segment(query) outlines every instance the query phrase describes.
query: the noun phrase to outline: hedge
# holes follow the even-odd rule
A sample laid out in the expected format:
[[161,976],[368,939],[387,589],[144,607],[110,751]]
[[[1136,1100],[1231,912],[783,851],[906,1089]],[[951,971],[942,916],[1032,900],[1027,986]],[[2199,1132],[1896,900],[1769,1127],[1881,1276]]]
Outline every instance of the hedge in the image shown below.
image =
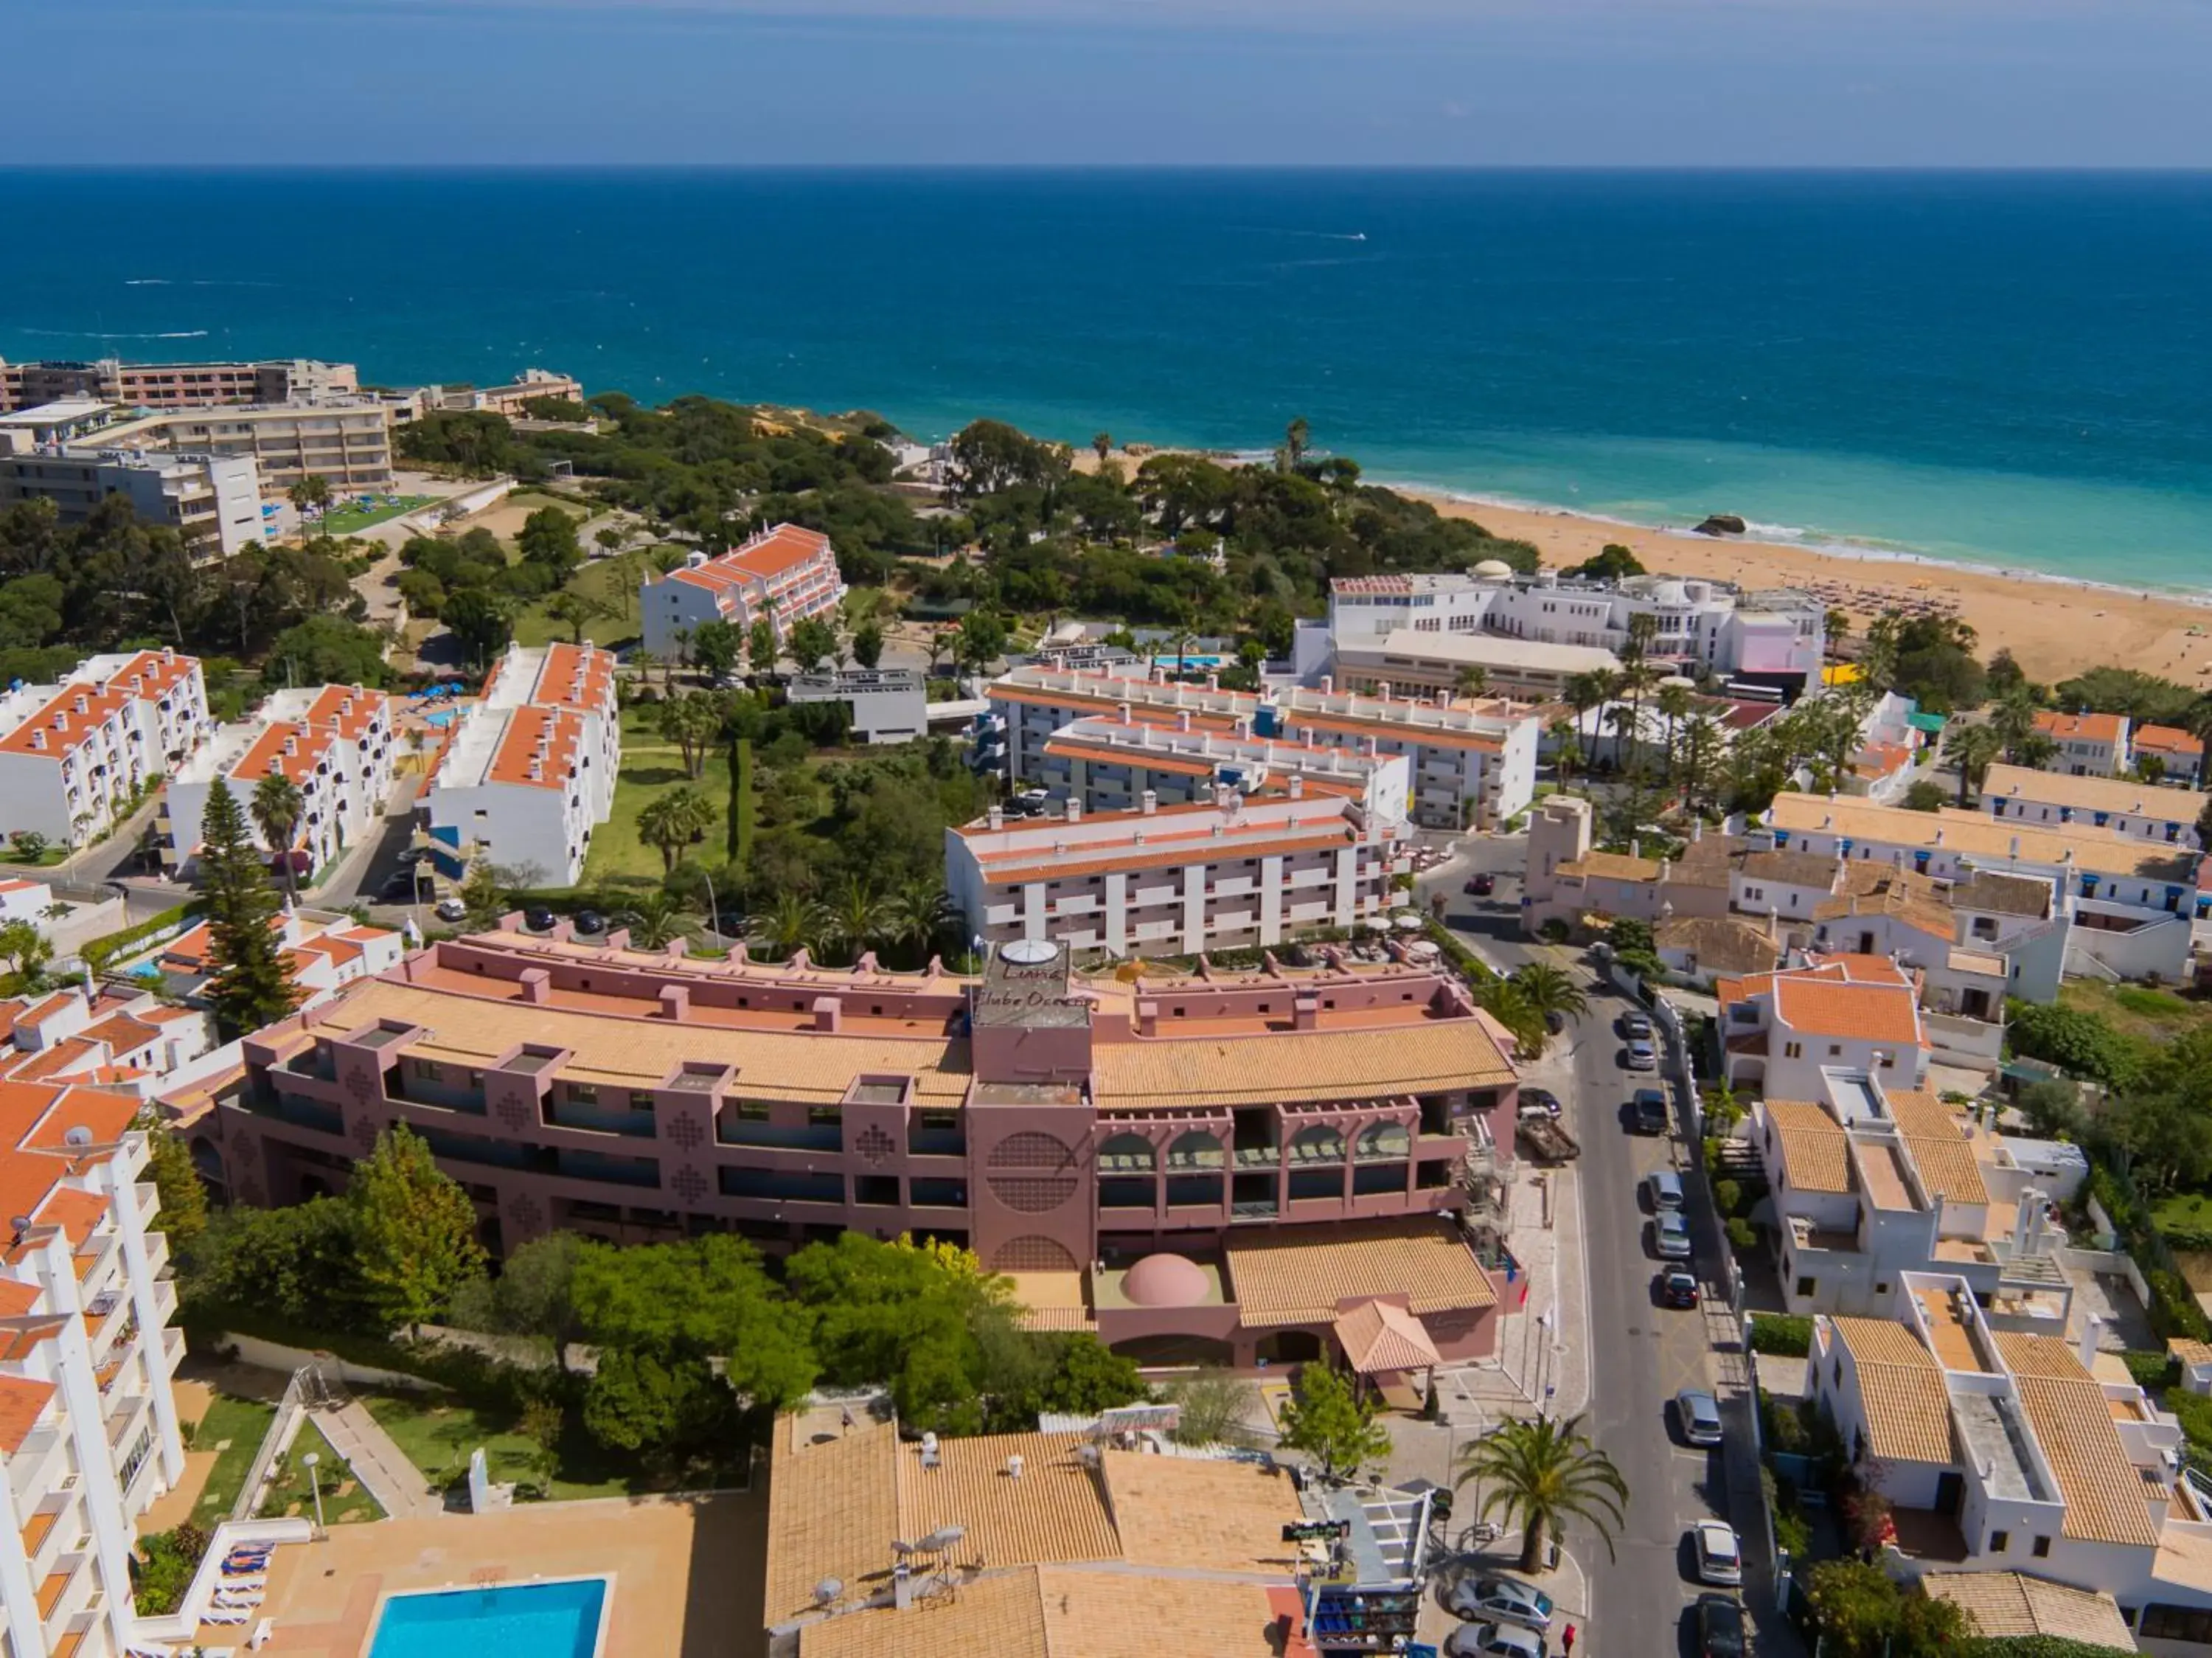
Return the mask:
[[2136,1384],[2148,1391],[2164,1389],[2173,1381],[2174,1361],[2171,1353],[2155,1350],[2128,1350],[2122,1356]]
[[1750,1345],[1753,1352],[1779,1356],[1808,1357],[1812,1345],[1813,1322],[1809,1317],[1754,1312],[1751,1316]]
[[85,944],[80,953],[91,970],[95,975],[104,971],[107,963],[162,930],[201,913],[205,906],[201,900],[192,900],[161,912],[148,920]]
[[443,1387],[471,1404],[519,1410],[528,1391],[524,1373],[471,1347],[404,1344],[386,1336],[307,1327],[264,1310],[197,1297],[183,1303],[177,1320],[198,1348],[214,1345],[223,1336],[245,1335],[310,1351],[326,1352],[354,1363],[416,1376]]

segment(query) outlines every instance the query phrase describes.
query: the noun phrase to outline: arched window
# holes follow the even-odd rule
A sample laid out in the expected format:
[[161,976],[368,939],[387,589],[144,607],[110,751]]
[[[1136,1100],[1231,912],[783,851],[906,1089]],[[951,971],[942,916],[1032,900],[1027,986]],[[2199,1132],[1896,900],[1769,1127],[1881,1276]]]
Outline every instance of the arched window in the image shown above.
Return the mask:
[[1101,1173],[1126,1174],[1153,1172],[1157,1167],[1157,1152],[1152,1143],[1143,1137],[1133,1133],[1121,1133],[1109,1137],[1099,1148],[1098,1164]]
[[1168,1161],[1170,1168],[1222,1168],[1226,1160],[1221,1141],[1213,1134],[1201,1131],[1191,1131],[1180,1137],[1170,1145]]
[[1299,1131],[1291,1140],[1289,1147],[1292,1164],[1342,1162],[1345,1152],[1345,1144],[1341,1132],[1331,1125],[1317,1125]]
[[1357,1142],[1358,1157],[1362,1160],[1403,1160],[1411,1154],[1411,1137],[1404,1125],[1393,1122],[1372,1124],[1361,1132]]

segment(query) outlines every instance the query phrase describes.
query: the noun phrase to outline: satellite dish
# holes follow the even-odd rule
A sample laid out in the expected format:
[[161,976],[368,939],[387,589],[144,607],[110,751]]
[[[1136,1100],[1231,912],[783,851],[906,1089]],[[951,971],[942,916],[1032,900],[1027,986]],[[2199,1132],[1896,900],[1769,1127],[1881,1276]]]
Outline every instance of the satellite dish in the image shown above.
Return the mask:
[[824,1606],[830,1605],[841,1596],[844,1588],[842,1580],[830,1577],[820,1581],[814,1586],[813,1595],[817,1604]]
[[939,1553],[951,1549],[965,1537],[965,1527],[957,1524],[951,1524],[937,1529],[917,1540],[915,1545],[916,1551]]
[[1038,966],[1050,962],[1058,956],[1059,947],[1048,941],[1022,939],[1011,942],[1000,947],[1000,954],[1003,960],[1022,966]]
[[28,1230],[32,1224],[31,1218],[26,1215],[18,1215],[11,1217],[9,1223],[10,1228],[15,1236],[19,1239]]
[[93,1144],[93,1135],[88,1128],[82,1125],[76,1125],[68,1129],[64,1135],[64,1144],[71,1148],[80,1149],[88,1148]]

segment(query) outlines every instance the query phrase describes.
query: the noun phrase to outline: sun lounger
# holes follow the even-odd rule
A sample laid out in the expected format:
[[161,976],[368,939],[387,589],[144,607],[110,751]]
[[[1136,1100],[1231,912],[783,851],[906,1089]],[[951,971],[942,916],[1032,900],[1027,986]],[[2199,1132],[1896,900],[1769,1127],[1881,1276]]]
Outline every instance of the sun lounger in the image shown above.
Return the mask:
[[242,1607],[235,1608],[216,1607],[202,1614],[201,1622],[209,1624],[245,1624],[252,1616],[250,1609]]
[[213,1604],[225,1607],[252,1606],[258,1604],[266,1598],[264,1589],[256,1589],[235,1592],[218,1591],[213,1598]]

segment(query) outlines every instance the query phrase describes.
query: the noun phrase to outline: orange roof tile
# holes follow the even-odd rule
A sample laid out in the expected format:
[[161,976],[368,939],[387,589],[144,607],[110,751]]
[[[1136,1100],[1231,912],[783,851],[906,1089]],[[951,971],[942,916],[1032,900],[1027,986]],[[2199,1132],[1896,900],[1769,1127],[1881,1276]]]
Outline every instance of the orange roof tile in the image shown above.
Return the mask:
[[130,699],[124,693],[112,691],[105,693],[81,686],[64,686],[56,695],[0,741],[0,751],[21,754],[45,755],[57,759],[81,747],[107,719]]
[[1916,1047],[1921,1045],[1921,1029],[1911,991],[1904,986],[1831,983],[1783,974],[1775,985],[1777,1018],[1793,1031]]
[[139,652],[123,665],[106,682],[110,686],[130,691],[141,698],[156,698],[187,679],[199,665],[197,658],[178,654],[149,650]]
[[2075,739],[2118,744],[2123,730],[2124,716],[2113,714],[2092,712],[2074,714],[2042,710],[2035,717],[2036,730],[2057,740]]
[[307,709],[303,720],[312,727],[333,730],[349,741],[357,741],[383,716],[387,717],[392,698],[383,692],[359,686],[331,686],[325,687]]
[[2147,748],[2163,753],[2177,753],[2201,757],[2204,752],[2203,742],[2190,732],[2175,728],[2153,724],[2135,727],[2131,737],[2132,745],[2138,749]]
[[580,716],[568,710],[526,705],[512,710],[486,777],[486,782],[562,790],[581,747],[583,728]]
[[1040,847],[981,863],[983,880],[992,886],[1016,886],[1039,881],[1060,881],[1121,871],[1217,862],[1228,856],[1243,859],[1316,850],[1351,844],[1353,832],[1340,820],[1309,829],[1269,824],[1260,835],[1179,836],[1158,844],[1149,837],[1141,849],[1128,838],[1098,844],[1094,856],[1082,857]]
[[549,645],[544,667],[529,699],[533,704],[568,708],[587,712],[601,712],[612,709],[616,701],[614,660],[610,653],[593,647],[557,642]]
[[257,783],[266,776],[280,773],[297,785],[304,785],[314,774],[318,764],[331,756],[331,735],[294,722],[280,721],[269,723],[231,769],[228,776],[243,783]]

